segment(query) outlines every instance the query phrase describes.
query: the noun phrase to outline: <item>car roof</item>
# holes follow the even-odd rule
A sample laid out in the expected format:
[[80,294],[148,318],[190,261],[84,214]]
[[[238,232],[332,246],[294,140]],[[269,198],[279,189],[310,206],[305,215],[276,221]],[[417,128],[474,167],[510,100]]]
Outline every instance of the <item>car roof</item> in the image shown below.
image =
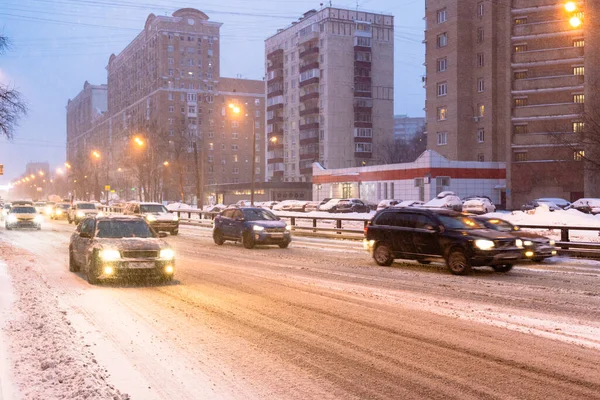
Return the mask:
[[104,215],[100,217],[90,217],[88,218],[93,218],[97,220],[97,221],[112,220],[146,220],[140,216],[129,215],[111,214],[107,214],[109,215]]
[[453,216],[465,216],[467,215],[457,211],[443,208],[435,208],[413,207],[407,207],[403,208],[399,207],[390,207],[382,210],[379,212],[391,211],[395,212],[410,213],[414,213],[417,211],[423,213],[431,213],[440,215]]

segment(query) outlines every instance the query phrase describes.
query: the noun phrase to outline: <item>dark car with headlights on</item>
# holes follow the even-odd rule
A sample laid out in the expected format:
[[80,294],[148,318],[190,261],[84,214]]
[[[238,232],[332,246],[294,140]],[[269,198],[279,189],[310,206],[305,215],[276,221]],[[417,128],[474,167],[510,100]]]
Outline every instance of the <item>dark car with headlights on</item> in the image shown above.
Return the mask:
[[555,241],[534,232],[521,231],[519,227],[514,225],[507,221],[497,218],[490,218],[479,216],[474,219],[476,219],[484,224],[487,228],[502,232],[510,233],[513,236],[522,240],[524,249],[523,253],[525,258],[536,262],[540,262],[547,258],[551,257],[557,254],[557,251],[555,245]]
[[470,273],[472,267],[489,266],[499,272],[509,272],[515,263],[522,261],[523,244],[521,239],[517,239],[510,234],[489,229],[466,214],[450,210],[409,208],[388,208],[377,213],[365,228],[364,247],[369,250],[377,264],[384,266],[390,266],[395,259],[407,259],[416,260],[424,265],[436,261],[444,261],[452,274],[465,275]]
[[5,227],[7,230],[11,230],[15,228],[31,228],[40,230],[43,219],[41,215],[40,216],[34,206],[18,205],[11,208],[5,218]]
[[100,217],[85,217],[72,235],[69,246],[69,269],[72,273],[82,269],[86,272],[89,283],[94,284],[101,280],[114,278],[147,276],[160,278],[166,281],[173,280],[175,264],[174,252],[167,243],[160,239],[166,235],[156,233],[143,218],[118,215],[109,215]]
[[221,245],[227,240],[237,241],[242,242],[245,248],[249,249],[253,248],[256,244],[262,245],[275,244],[282,248],[287,248],[292,240],[291,235],[291,227],[268,210],[255,207],[233,207],[225,210],[214,219],[213,237],[214,241],[217,245]]

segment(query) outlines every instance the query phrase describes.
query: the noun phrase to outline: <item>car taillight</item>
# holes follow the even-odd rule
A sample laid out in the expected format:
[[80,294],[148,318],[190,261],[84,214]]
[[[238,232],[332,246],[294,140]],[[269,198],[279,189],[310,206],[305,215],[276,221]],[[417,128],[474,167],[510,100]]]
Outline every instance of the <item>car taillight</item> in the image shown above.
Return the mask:
[[369,227],[371,224],[369,221],[364,227],[364,234],[366,238],[368,231]]

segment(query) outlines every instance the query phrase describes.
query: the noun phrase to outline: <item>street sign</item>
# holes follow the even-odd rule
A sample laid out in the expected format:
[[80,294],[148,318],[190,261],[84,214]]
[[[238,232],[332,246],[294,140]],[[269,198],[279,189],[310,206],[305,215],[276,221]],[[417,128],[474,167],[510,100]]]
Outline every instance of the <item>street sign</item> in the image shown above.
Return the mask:
[[109,191],[111,189],[110,185],[105,185],[104,188],[105,191]]
[[4,175],[3,174],[4,165],[2,164],[0,164],[0,175]]

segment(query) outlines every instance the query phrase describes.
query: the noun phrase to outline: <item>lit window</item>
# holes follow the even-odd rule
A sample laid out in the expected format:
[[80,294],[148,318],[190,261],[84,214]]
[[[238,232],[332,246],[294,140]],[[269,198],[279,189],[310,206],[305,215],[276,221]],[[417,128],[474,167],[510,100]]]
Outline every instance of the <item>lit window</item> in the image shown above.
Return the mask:
[[528,104],[528,98],[515,98],[514,101],[514,106],[516,107],[520,107],[527,106]]
[[584,130],[585,125],[584,122],[577,121],[572,123],[573,132],[576,133],[582,133]]
[[446,9],[442,9],[437,11],[437,23],[439,24],[445,22],[447,19],[447,13]]
[[477,134],[477,139],[479,143],[483,143],[485,139],[485,134],[484,129],[478,129]]
[[584,102],[584,94],[576,94],[574,95],[573,96],[573,102],[576,103],[583,104]]
[[520,45],[516,45],[514,48],[515,53],[523,52],[527,51],[527,45],[525,44],[518,44]]
[[578,150],[580,151],[574,151],[574,160],[577,161],[581,161],[583,160],[585,156],[585,152],[582,150]]
[[441,83],[437,84],[437,96],[446,96],[447,94],[447,83]]
[[528,160],[528,156],[527,152],[515,152],[514,155],[514,161],[517,162],[524,162]]
[[447,143],[447,132],[438,132],[437,135],[437,144],[440,145],[446,145]]
[[208,149],[210,150],[214,150],[214,143],[209,143]]
[[480,117],[484,117],[485,110],[485,106],[483,104],[479,104],[478,107],[478,116]]
[[514,73],[514,78],[515,80],[522,79],[527,79],[528,75],[528,72],[526,71],[517,71],[515,72]]
[[442,58],[437,60],[437,72],[441,72],[446,71],[447,67],[447,60],[446,58]]
[[575,39],[573,42],[573,46],[576,47],[584,47],[584,39]]
[[446,33],[444,33],[437,36],[437,47],[439,48],[447,46],[448,39]]
[[528,125],[514,125],[514,133],[517,134],[527,134],[528,132]]
[[578,66],[573,68],[573,74],[576,75],[580,76],[584,76],[584,67],[582,66]]
[[520,17],[522,18],[518,18],[514,20],[515,25],[523,25],[527,23],[527,17]]
[[448,112],[447,107],[441,107],[437,109],[437,119],[440,120],[446,120],[447,118],[447,114]]

